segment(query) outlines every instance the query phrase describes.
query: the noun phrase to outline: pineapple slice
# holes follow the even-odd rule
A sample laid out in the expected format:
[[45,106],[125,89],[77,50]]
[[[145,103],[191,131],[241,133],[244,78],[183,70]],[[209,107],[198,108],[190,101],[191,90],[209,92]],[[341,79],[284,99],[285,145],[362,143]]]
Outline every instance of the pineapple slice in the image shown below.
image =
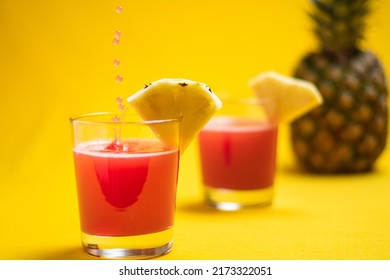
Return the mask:
[[249,81],[249,85],[252,89],[258,98],[269,98],[273,101],[264,104],[264,108],[268,116],[270,121],[277,123],[290,121],[302,115],[319,105],[323,102],[322,96],[316,87],[312,83],[302,80],[290,77],[284,76],[275,72],[269,71],[260,74]]
[[[217,97],[206,84],[185,79],[170,79],[166,78],[155,81],[146,86],[142,89],[134,94],[128,97],[127,101],[144,120],[177,118],[182,116],[180,150],[182,154],[197,134],[222,105],[221,101]],[[164,130],[162,126],[155,126],[154,130],[161,140],[170,143],[172,136]]]

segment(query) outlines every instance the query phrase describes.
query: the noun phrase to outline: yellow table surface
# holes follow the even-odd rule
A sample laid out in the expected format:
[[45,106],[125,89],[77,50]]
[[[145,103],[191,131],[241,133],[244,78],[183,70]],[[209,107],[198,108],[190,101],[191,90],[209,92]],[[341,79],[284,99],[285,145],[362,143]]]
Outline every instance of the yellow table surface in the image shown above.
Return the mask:
[[[0,123],[0,259],[94,259],[81,252],[77,200],[72,158],[69,116],[86,112],[116,110],[115,96],[125,97],[141,88],[144,84],[163,77],[181,77],[206,82],[217,93],[227,91],[237,95],[249,92],[246,81],[260,72],[271,69],[286,74],[291,73],[302,54],[316,48],[305,13],[310,1],[211,1],[207,0],[123,1],[123,15],[114,13],[119,1],[46,1],[2,0],[0,6]],[[172,252],[158,259],[390,259],[390,151],[388,147],[378,161],[374,172],[353,175],[321,176],[302,173],[297,168],[290,148],[288,127],[283,124],[280,128],[275,194],[272,206],[235,212],[219,212],[204,205],[195,141],[181,159],[175,226],[175,240]],[[375,12],[369,23],[364,46],[376,52],[390,72],[390,22],[389,17],[390,1],[375,1]],[[120,46],[112,46],[113,33],[118,29],[122,32]],[[115,57],[121,59],[121,65],[115,69],[111,63]],[[120,85],[113,80],[116,74],[123,74],[123,81]]]

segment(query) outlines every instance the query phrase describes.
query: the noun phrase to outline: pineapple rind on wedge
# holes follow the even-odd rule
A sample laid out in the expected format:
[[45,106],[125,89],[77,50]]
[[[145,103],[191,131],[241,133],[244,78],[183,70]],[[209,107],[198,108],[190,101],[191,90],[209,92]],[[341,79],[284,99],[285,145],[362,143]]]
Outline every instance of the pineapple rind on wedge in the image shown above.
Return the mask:
[[360,48],[359,43],[363,37],[363,33],[365,25],[365,17],[370,11],[370,0],[313,0],[314,10],[310,15],[316,25],[314,30],[320,44],[320,50],[306,55],[301,61],[295,70],[294,76],[314,83],[322,94],[324,100],[323,105],[302,116],[291,123],[291,135],[293,148],[298,160],[305,169],[312,172],[325,173],[345,173],[362,172],[371,170],[376,160],[385,148],[388,128],[388,89],[384,70],[378,58],[371,52]]

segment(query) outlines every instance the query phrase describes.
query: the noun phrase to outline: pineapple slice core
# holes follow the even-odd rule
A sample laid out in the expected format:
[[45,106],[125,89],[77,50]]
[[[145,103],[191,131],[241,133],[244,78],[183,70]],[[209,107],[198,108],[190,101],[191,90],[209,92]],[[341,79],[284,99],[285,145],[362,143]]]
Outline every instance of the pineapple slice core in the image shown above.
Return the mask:
[[282,75],[275,72],[269,71],[260,74],[249,81],[249,85],[259,99],[260,98],[270,99],[272,101],[264,104],[264,108],[270,121],[275,123],[288,122],[306,113],[319,105],[323,102],[322,96],[313,83],[306,81]]
[[[209,120],[222,105],[221,101],[217,97],[206,84],[185,79],[170,79],[166,78],[155,81],[146,86],[142,89],[127,98],[127,101],[144,120],[152,120],[169,119],[183,117],[180,126],[181,133],[180,150],[182,154],[198,133]],[[156,126],[152,128],[162,141],[169,143],[172,141],[172,135],[162,126]]]

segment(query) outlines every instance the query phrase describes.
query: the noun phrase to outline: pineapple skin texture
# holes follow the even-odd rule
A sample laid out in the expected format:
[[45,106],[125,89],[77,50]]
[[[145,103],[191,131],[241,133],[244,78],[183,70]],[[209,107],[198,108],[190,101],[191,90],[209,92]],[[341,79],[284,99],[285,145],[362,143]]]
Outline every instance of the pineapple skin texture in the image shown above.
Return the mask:
[[353,173],[369,171],[373,168],[375,162],[385,148],[386,144],[388,125],[388,89],[384,71],[380,62],[372,52],[356,50],[352,53],[332,53],[324,51],[306,55],[295,70],[294,76],[312,82],[316,85],[323,96],[324,103],[320,106],[292,122],[290,127],[291,133],[292,147],[298,161],[307,171],[315,173]]

